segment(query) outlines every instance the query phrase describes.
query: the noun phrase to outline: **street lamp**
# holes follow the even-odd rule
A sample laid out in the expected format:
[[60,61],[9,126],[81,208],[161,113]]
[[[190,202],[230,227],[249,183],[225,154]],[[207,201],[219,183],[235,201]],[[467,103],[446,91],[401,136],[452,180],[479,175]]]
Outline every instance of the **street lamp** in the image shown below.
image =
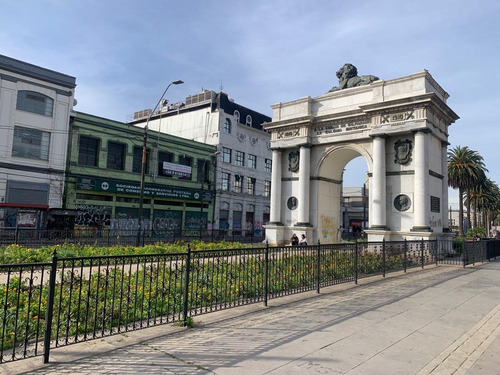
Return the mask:
[[219,154],[220,154],[220,150],[215,152],[205,157],[202,167],[201,174],[201,196],[200,215],[200,219],[199,223],[200,227],[200,231],[199,236],[200,240],[202,239],[203,221],[202,223],[203,214],[204,194],[204,190],[205,170],[205,165],[208,160],[209,156],[210,158]]
[[141,172],[140,189],[139,204],[138,217],[138,224],[137,241],[136,245],[139,246],[140,244],[140,235],[142,227],[143,219],[143,208],[144,198],[145,180],[147,153],[147,144],[148,134],[149,122],[152,116],[160,104],[170,86],[182,84],[185,83],[181,80],[177,80],[172,82],[168,85],[154,108],[151,113],[149,113],[146,124],[144,130],[143,144],[142,155]]

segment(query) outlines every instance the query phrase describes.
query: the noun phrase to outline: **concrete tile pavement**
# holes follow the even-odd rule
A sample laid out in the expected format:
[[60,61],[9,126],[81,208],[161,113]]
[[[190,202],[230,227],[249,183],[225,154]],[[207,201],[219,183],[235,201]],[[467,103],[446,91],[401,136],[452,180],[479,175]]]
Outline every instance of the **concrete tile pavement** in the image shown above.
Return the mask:
[[320,295],[311,292],[270,300],[267,309],[260,304],[251,305],[195,317],[195,329],[186,329],[173,325],[157,327],[56,349],[51,352],[51,363],[43,366],[41,357],[0,365],[0,374],[138,374],[318,374],[500,374],[500,260],[466,269],[448,266],[433,267],[423,270],[388,275],[385,279],[378,277],[361,280],[358,286],[351,284],[339,285],[323,289]]

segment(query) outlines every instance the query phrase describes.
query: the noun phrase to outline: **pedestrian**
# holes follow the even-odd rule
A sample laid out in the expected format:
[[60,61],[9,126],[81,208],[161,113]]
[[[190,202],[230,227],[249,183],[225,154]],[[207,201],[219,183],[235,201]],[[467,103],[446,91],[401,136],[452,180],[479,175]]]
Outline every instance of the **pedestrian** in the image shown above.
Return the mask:
[[294,233],[291,238],[291,245],[293,246],[297,246],[299,244],[299,240],[296,234]]
[[307,246],[307,242],[306,239],[305,234],[301,234],[301,237],[299,241],[299,245],[302,246]]

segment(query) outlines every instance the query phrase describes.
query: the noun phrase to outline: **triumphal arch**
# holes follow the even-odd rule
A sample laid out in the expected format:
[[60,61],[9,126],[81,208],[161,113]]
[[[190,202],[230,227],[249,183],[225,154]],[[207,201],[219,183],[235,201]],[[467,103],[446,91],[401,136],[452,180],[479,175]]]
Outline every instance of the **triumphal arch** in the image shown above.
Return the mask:
[[343,170],[350,161],[359,156],[365,159],[369,192],[369,224],[366,230],[369,241],[432,238],[445,236],[448,231],[448,194],[447,161],[448,127],[459,118],[446,103],[449,96],[426,70],[405,77],[389,80],[381,80],[374,76],[358,76],[356,68],[351,64],[346,64],[336,73],[340,84],[317,98],[305,97],[290,102],[273,105],[273,120],[264,127],[271,133],[272,167],[270,223],[266,226],[267,241],[274,245],[288,244],[292,234],[306,234],[309,244],[339,242],[341,230],[340,220]]

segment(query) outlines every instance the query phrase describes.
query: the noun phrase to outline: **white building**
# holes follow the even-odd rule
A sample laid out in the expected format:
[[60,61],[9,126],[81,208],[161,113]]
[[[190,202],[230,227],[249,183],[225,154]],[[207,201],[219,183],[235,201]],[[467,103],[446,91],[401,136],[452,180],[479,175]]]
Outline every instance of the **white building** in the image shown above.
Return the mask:
[[0,138],[0,227],[30,226],[40,227],[45,212],[51,208],[61,208],[63,203],[64,175],[66,164],[68,130],[70,114],[74,103],[74,90],[76,86],[76,79],[70,76],[0,55],[0,127],[2,136]]
[[[263,129],[262,124],[271,121],[271,118],[236,103],[224,93],[205,90],[201,93],[187,97],[186,102],[164,106],[150,117],[149,129],[217,146],[216,165],[217,170],[215,186],[208,186],[209,190],[216,190],[216,198],[213,228],[241,230],[258,235],[262,234],[262,225],[269,222],[271,178],[271,165],[270,134]],[[150,110],[134,113],[133,125],[144,127]],[[202,162],[197,168],[207,168],[215,164]]]

